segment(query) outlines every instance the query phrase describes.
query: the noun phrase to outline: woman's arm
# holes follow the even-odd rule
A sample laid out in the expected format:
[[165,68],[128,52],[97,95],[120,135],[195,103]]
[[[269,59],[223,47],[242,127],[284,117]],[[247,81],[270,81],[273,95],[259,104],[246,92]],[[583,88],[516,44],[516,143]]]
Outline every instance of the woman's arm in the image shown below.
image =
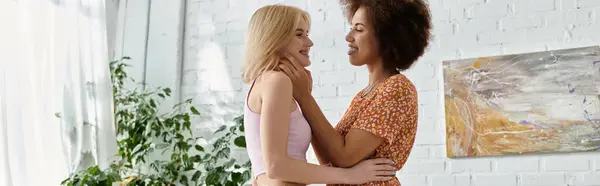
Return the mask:
[[[331,163],[330,158],[323,146],[318,141],[318,140],[315,135],[312,135],[311,140],[311,145],[318,161],[320,165],[330,165]],[[307,70],[306,69],[308,81],[308,89],[310,94],[312,95],[313,82],[311,72]]]
[[292,96],[292,89],[291,82],[285,74],[275,72],[266,74],[262,84],[266,87],[261,96],[262,100],[261,121],[260,131],[261,135],[261,143],[266,172],[269,178],[274,179],[307,184],[316,183],[347,183],[345,175],[344,169],[325,167],[309,164],[305,162],[291,158],[287,156],[287,147],[290,111]]
[[313,148],[315,154],[320,165],[327,165],[331,163],[329,156],[326,154],[327,152],[319,142],[315,135],[313,135],[311,140],[311,144]]
[[306,96],[298,97],[297,98],[304,115],[310,124],[315,137],[326,152],[332,165],[339,167],[351,167],[372,154],[376,148],[382,144],[384,140],[380,137],[366,131],[357,129],[351,129],[345,137],[336,132],[333,127],[326,118],[319,107],[316,101],[311,95],[307,94]]
[[358,129],[351,129],[345,137],[342,136],[335,131],[322,112],[317,103],[310,93],[307,85],[310,80],[310,72],[299,65],[292,55],[286,54],[279,67],[290,77],[293,82],[293,96],[299,103],[305,117],[308,121],[317,140],[322,146],[333,165],[339,167],[350,167],[371,155],[378,146],[385,140],[369,132]]
[[[348,184],[354,184],[363,183],[368,181],[381,180],[388,180],[390,177],[382,176],[377,176],[377,171],[365,171],[369,169],[378,170],[386,169],[389,172],[391,167],[387,165],[381,166],[373,164],[368,166],[380,166],[378,167],[356,167],[352,169],[346,169],[315,165],[302,161],[291,158],[287,156],[287,147],[289,124],[290,109],[292,101],[292,85],[289,77],[280,72],[265,74],[263,84],[265,87],[261,94],[262,102],[260,134],[261,132],[261,143],[267,176],[273,179],[306,184],[320,183],[333,184],[337,183]],[[387,175],[393,175],[394,171],[390,171]]]

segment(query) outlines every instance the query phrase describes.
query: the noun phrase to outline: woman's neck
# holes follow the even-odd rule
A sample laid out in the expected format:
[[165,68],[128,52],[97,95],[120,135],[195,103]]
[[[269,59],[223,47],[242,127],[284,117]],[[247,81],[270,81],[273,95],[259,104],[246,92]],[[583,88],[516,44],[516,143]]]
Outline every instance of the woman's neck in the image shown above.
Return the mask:
[[369,72],[369,85],[372,85],[381,81],[392,75],[394,75],[385,69],[383,65],[383,62],[376,62],[378,63],[368,64],[367,63],[367,67]]

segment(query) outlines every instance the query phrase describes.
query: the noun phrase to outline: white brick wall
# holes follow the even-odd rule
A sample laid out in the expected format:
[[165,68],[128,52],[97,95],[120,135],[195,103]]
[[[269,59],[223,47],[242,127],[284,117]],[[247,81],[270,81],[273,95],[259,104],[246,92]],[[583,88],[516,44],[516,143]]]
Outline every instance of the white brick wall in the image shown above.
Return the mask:
[[[600,185],[600,153],[580,153],[461,159],[449,159],[445,157],[444,116],[441,73],[441,60],[567,48],[599,44],[600,38],[600,0],[430,0],[434,24],[434,41],[425,56],[407,74],[416,85],[420,93],[420,121],[416,144],[405,167],[398,175],[405,186],[531,186],[535,185],[558,186],[574,185],[581,186]],[[182,94],[183,99],[193,96],[206,113],[206,117],[197,123],[198,135],[207,134],[219,124],[241,113],[243,99],[248,87],[240,83],[239,69],[243,52],[243,40],[246,24],[253,11],[266,4],[280,3],[298,6],[312,14],[313,22],[311,37],[315,44],[312,50],[312,67],[315,86],[314,95],[332,123],[337,122],[355,93],[366,85],[367,80],[364,67],[353,67],[348,63],[344,38],[347,28],[336,1],[307,0],[187,0]],[[310,151],[311,162],[316,162]]]

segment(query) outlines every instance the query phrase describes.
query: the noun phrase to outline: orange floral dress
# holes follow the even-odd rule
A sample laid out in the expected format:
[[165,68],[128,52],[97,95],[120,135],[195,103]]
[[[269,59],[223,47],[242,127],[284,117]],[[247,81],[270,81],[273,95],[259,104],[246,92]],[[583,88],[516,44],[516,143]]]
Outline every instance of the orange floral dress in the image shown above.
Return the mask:
[[[334,129],[344,137],[351,129],[360,129],[374,134],[382,138],[386,141],[375,150],[374,154],[368,158],[387,158],[393,160],[396,164],[397,170],[401,169],[405,163],[411,151],[416,136],[418,116],[418,98],[416,89],[412,82],[404,75],[398,74],[388,78],[364,97],[362,97],[363,90],[354,97],[349,107]],[[361,185],[368,186],[401,186],[399,179],[395,178],[391,180],[383,182],[373,182]]]

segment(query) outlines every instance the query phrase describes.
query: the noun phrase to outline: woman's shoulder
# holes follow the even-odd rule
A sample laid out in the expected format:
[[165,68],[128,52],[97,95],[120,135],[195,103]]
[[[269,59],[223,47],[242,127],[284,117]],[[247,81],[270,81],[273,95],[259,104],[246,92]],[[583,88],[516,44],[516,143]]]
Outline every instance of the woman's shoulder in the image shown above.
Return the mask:
[[257,83],[259,83],[264,87],[288,88],[292,88],[292,82],[290,78],[284,72],[278,71],[266,71],[260,75],[257,80]]
[[254,81],[253,86],[254,87],[252,91],[256,95],[272,95],[278,93],[287,92],[291,95],[293,85],[291,80],[284,72],[274,71],[266,71],[257,76]]
[[265,82],[269,82],[276,83],[276,82],[283,83],[287,83],[291,84],[292,83],[290,78],[284,72],[278,71],[265,71],[260,77],[261,81]]

